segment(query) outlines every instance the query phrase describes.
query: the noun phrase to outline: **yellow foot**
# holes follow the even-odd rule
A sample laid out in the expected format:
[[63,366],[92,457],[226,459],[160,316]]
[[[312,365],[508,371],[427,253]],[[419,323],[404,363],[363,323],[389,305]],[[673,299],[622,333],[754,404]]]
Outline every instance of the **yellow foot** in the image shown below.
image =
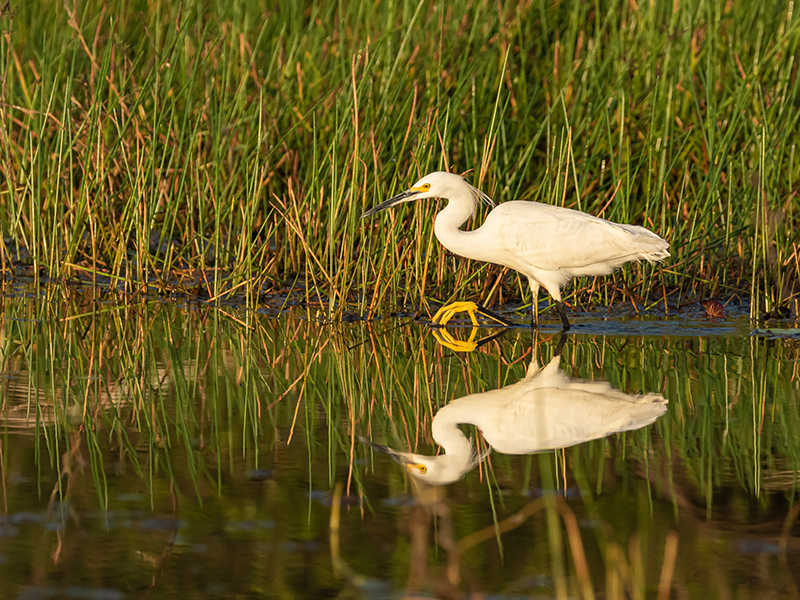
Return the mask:
[[448,304],[440,308],[434,316],[432,320],[435,325],[445,326],[452,317],[459,312],[467,312],[474,327],[480,326],[475,315],[479,314],[505,326],[509,326],[510,323],[489,311],[477,305],[476,303],[467,301],[468,302],[456,302]]
[[475,315],[480,309],[474,302],[454,302],[441,307],[437,312],[433,318],[433,323],[439,325],[444,326],[453,316],[459,312],[467,312],[474,326],[478,327],[478,322]]

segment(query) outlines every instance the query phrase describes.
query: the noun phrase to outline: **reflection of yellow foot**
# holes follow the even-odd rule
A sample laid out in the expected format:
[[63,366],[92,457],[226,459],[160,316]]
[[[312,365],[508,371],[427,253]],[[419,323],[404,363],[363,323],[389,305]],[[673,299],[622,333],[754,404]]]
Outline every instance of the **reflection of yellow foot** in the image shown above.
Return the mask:
[[470,352],[475,350],[478,346],[475,339],[478,329],[473,327],[467,341],[456,340],[446,329],[440,328],[432,328],[431,331],[433,335],[440,344],[448,348],[457,352]]
[[503,329],[497,332],[478,340],[475,339],[479,328],[473,327],[468,339],[464,341],[455,339],[453,335],[450,334],[448,330],[440,327],[435,328],[431,328],[431,332],[438,343],[456,352],[471,352],[490,341],[504,334],[507,330]]
[[445,326],[452,317],[459,312],[467,312],[474,327],[480,326],[475,315],[479,314],[505,326],[511,325],[510,323],[473,302],[456,302],[448,304],[440,308],[434,316],[432,320],[435,325]]

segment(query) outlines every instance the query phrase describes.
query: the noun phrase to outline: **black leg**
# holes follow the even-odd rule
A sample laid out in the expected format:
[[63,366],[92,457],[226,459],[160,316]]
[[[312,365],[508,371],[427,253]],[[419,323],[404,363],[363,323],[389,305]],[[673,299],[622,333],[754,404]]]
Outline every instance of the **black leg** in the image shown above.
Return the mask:
[[559,341],[554,352],[554,357],[562,354],[567,338],[565,331],[562,331]]
[[566,311],[562,302],[556,301],[556,306],[558,310],[562,323],[563,327],[562,326],[562,331],[567,331],[570,329],[570,325],[569,321],[567,317]]
[[501,325],[505,327],[510,327],[514,324],[486,308],[482,306],[476,304],[477,312],[494,320]]
[[533,330],[538,331],[539,327],[538,318],[538,306],[536,302],[537,300],[537,295],[534,295],[531,310],[531,325]]

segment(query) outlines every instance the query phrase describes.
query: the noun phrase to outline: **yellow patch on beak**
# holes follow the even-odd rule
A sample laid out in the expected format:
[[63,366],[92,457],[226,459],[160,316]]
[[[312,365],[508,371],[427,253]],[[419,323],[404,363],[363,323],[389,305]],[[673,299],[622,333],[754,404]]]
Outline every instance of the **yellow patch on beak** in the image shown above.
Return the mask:
[[427,466],[423,464],[419,463],[408,463],[406,466],[406,471],[411,472],[413,468],[419,472],[419,473],[423,475],[427,473]]

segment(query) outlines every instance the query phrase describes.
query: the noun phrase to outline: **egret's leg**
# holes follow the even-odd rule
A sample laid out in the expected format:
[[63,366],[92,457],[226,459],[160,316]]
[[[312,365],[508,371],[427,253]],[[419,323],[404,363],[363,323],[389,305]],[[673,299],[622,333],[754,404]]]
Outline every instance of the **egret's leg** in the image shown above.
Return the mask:
[[561,356],[564,347],[567,340],[566,330],[563,330],[560,337],[559,341],[554,352],[554,356]]
[[534,279],[529,278],[529,282],[532,294],[532,327],[535,331],[539,329],[538,312],[538,298],[539,284],[533,280]]
[[566,332],[570,329],[570,325],[563,302],[559,300],[556,301],[556,306],[558,310],[562,323],[562,331]]

